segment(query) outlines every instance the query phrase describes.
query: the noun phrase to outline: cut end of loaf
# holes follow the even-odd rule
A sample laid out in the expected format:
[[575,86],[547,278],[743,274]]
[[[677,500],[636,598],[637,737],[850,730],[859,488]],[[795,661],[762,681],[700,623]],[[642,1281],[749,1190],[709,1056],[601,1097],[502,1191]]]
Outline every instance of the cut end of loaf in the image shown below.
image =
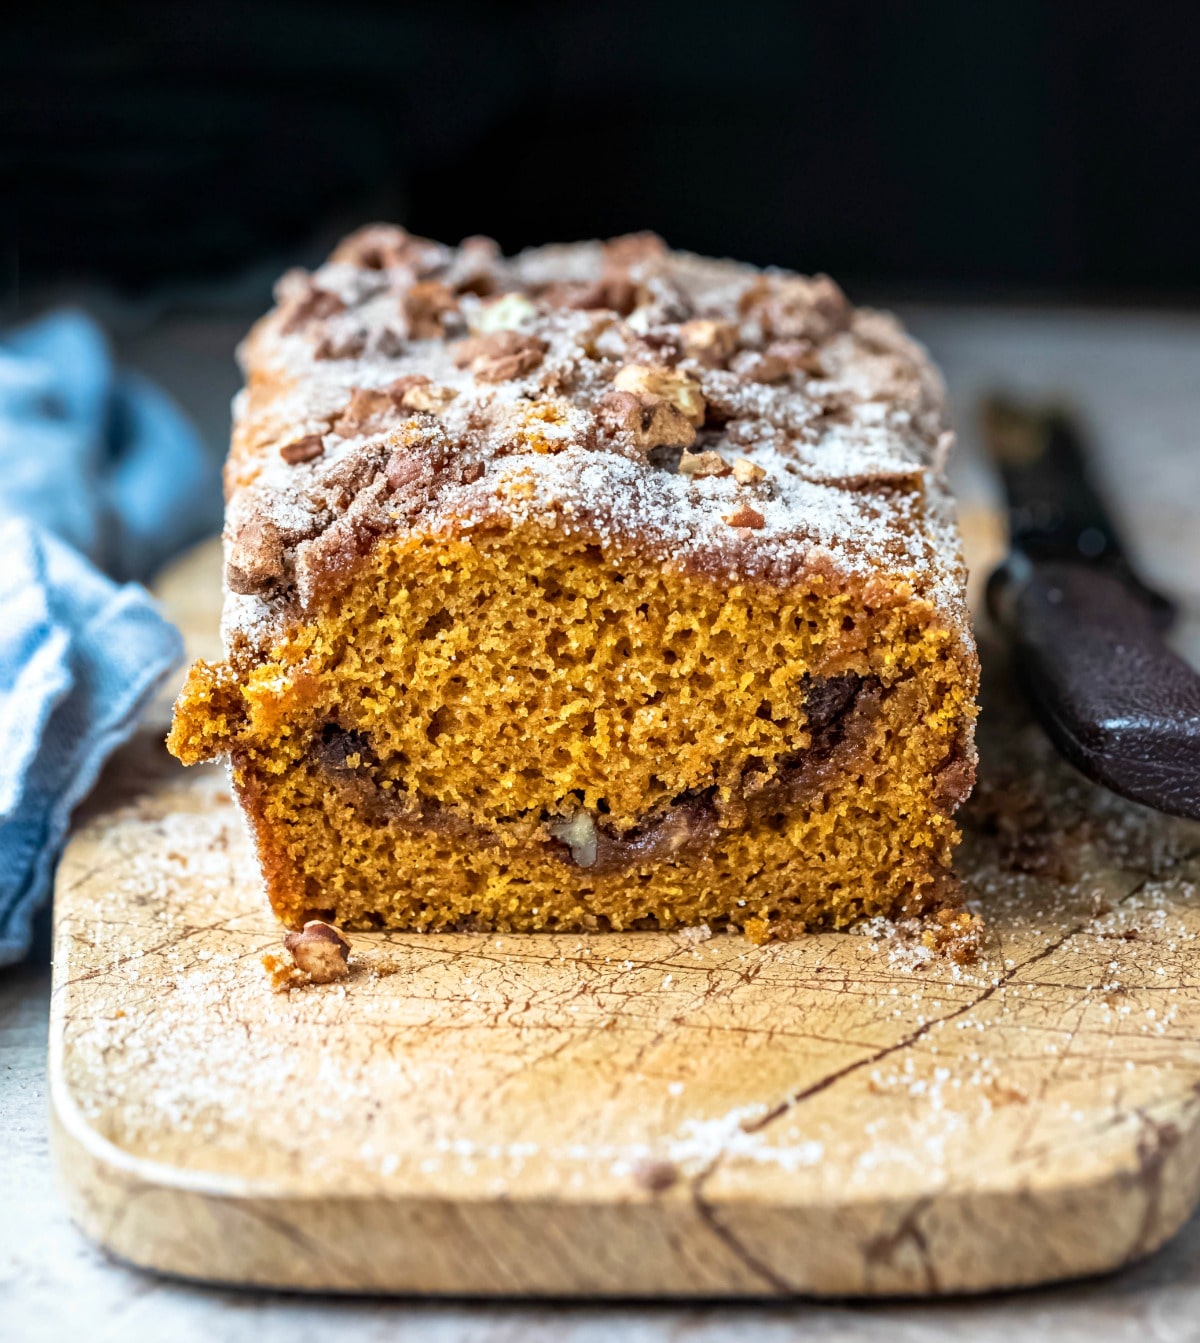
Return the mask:
[[247,373],[227,469],[225,663],[195,667],[179,703],[170,745],[185,762],[227,755],[275,909],[293,927],[314,916],[354,928],[584,929],[727,925],[763,938],[877,915],[915,915],[952,900],[953,809],[971,788],[976,660],[964,603],[964,568],[943,466],[950,442],[937,370],[889,315],[853,307],[833,282],[672,252],[653,235],[534,249],[510,258],[481,238],[450,248],[380,225],[352,235],[316,273],[290,272],[241,350]]
[[529,529],[458,538],[383,541],[338,599],[241,676],[230,667],[197,666],[180,700],[171,747],[184,758],[229,753],[238,790],[256,835],[272,903],[289,926],[320,916],[351,928],[581,929],[731,925],[758,938],[850,923],[873,914],[917,914],[953,898],[948,865],[957,834],[950,815],[971,784],[972,680],[958,641],[906,587],[863,606],[852,588],[821,576],[785,594],[766,584],[725,584]]

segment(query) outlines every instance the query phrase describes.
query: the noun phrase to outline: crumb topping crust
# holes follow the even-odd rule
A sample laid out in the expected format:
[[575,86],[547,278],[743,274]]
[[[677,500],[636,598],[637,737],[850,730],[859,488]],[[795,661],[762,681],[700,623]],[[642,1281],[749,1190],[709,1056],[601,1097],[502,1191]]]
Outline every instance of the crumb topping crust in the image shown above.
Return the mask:
[[969,643],[959,539],[943,469],[950,446],[941,381],[925,353],[889,314],[851,306],[833,280],[674,253],[653,235],[535,248],[508,259],[486,238],[446,247],[383,224],[353,233],[315,272],[289,271],[277,285],[277,307],[255,326],[239,352],[248,383],[235,402],[234,440],[226,472],[226,638],[231,650],[263,647],[344,579],[381,534],[399,531],[462,533],[529,522],[725,580],[784,584],[822,572],[841,582],[909,583]]

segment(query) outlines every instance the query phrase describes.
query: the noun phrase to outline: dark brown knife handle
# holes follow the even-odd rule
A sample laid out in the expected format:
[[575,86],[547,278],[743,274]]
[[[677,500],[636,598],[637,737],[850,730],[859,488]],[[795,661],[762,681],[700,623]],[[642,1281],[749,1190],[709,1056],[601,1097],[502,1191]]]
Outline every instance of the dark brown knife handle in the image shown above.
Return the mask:
[[1086,775],[1125,796],[1172,814],[1200,819],[1200,674],[1166,645],[1153,613],[1125,584],[1102,568],[1073,563],[1035,562],[1017,553],[991,577],[988,606],[1011,635],[1019,680],[1041,722],[1063,755]]

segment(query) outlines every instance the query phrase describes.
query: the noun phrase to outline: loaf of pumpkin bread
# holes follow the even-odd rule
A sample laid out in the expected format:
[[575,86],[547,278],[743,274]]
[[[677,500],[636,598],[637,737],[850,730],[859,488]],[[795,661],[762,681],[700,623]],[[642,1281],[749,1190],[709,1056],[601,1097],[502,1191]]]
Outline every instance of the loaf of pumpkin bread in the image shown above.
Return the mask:
[[534,249],[507,259],[485,238],[449,247],[375,225],[348,237],[318,271],[283,276],[275,309],[247,337],[227,480],[225,661],[194,665],[179,699],[169,746],[186,763],[227,756],[275,912],[290,927],[318,917],[350,928],[572,930],[734,926],[758,940],[877,916],[914,916],[953,906],[954,811],[972,788],[977,661],[964,603],[964,567],[943,465],[949,446],[941,382],[926,356],[889,314],[851,307],[833,281],[671,252],[653,235]]

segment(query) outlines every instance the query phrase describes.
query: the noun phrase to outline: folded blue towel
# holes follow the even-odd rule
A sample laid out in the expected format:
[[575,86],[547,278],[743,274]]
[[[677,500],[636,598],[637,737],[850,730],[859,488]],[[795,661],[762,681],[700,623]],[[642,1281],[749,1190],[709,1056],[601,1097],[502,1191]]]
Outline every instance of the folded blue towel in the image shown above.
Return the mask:
[[101,332],[82,315],[67,312],[44,319],[0,341],[0,966],[20,959],[29,948],[32,915],[49,893],[54,866],[72,811],[91,787],[108,755],[129,736],[145,703],[183,654],[181,638],[137,583],[183,546],[216,528],[221,513],[217,470],[195,432],[167,397],[144,379],[115,371]]

